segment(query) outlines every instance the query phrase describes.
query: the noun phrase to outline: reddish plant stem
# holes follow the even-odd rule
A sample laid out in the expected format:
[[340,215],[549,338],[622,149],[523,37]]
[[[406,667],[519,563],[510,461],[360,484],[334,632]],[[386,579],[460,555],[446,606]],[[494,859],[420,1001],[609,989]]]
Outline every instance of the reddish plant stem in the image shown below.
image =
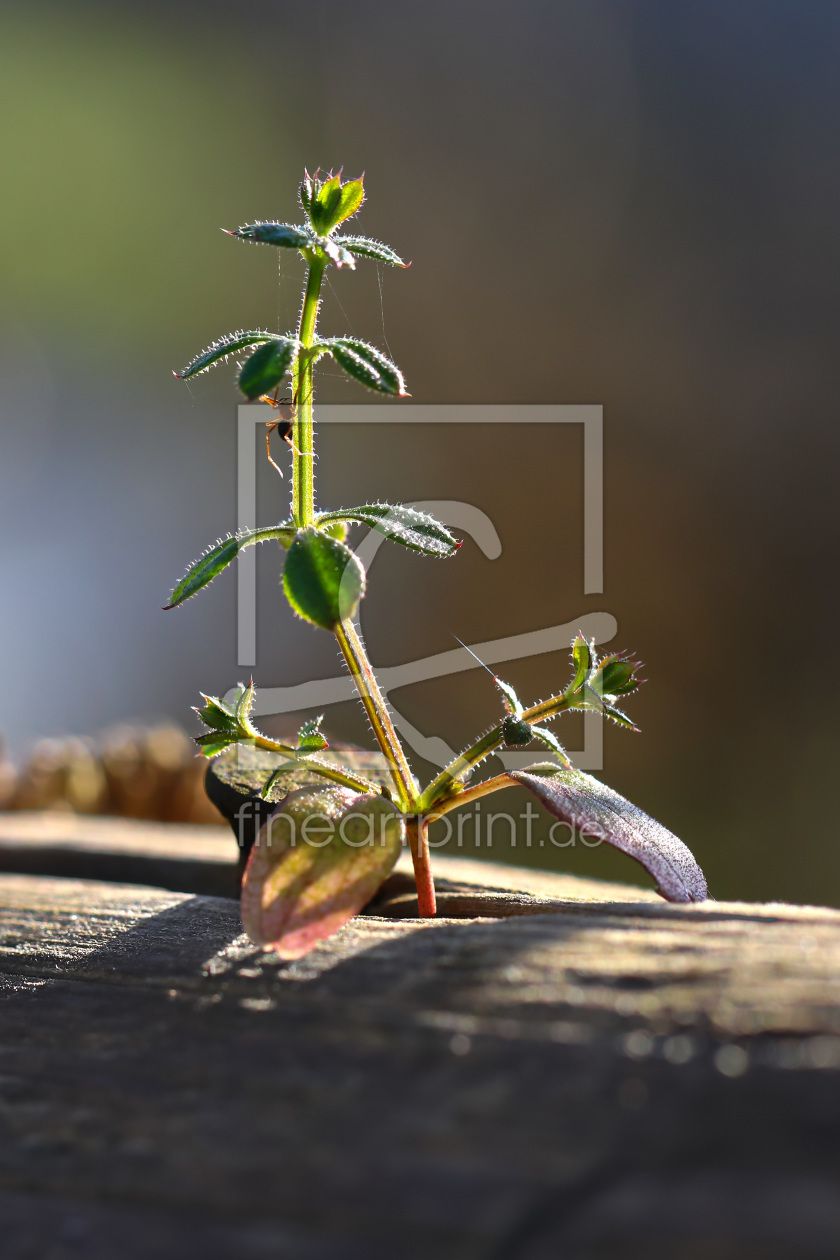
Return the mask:
[[417,889],[419,917],[434,917],[436,913],[436,900],[433,876],[431,869],[428,842],[428,821],[421,816],[410,816],[406,818],[407,838],[411,852]]

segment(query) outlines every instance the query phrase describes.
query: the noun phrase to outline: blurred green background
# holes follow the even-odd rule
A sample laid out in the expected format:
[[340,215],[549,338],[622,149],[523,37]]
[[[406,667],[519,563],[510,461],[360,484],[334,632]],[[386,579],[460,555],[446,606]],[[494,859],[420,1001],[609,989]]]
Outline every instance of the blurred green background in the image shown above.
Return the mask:
[[[716,896],[840,903],[836,773],[838,338],[840,319],[840,9],[830,0],[672,5],[661,0],[369,3],[56,4],[0,4],[0,159],[0,508],[3,524],[0,725],[17,757],[40,735],[93,732],[123,717],[188,719],[199,689],[223,692],[236,681],[235,584],[230,575],[176,614],[158,611],[188,561],[235,524],[235,393],[229,368],[184,387],[170,373],[221,332],[243,326],[290,327],[298,310],[300,265],[287,256],[235,244],[217,230],[256,218],[296,218],[295,189],[304,165],[365,170],[369,200],[357,224],[414,260],[410,272],[383,274],[382,306],[375,268],[332,277],[323,328],[388,340],[416,402],[603,402],[606,445],[606,593],[581,596],[580,436],[574,431],[521,436],[400,431],[386,440],[324,436],[319,486],[324,503],[348,502],[356,492],[413,498],[458,497],[494,512],[505,552],[491,563],[469,545],[451,566],[383,550],[364,616],[374,660],[387,665],[453,647],[452,630],[469,642],[540,628],[602,608],[618,618],[618,645],[638,650],[650,681],[631,705],[644,733],[606,732],[604,778],[683,836],[698,856]],[[276,555],[261,554],[257,684],[280,685],[339,670],[331,640],[293,621],[279,596]],[[458,744],[497,712],[488,677],[478,670],[394,696],[417,727]],[[573,871],[644,880],[629,860],[607,852],[495,849],[492,857],[550,862]],[[547,656],[513,665],[505,672],[529,699],[565,680],[566,660]],[[368,739],[358,708],[335,707],[326,722],[336,737]],[[286,489],[263,469],[259,488],[262,521],[284,512]],[[361,401],[359,392],[326,374],[321,399]],[[533,509],[538,530],[529,540],[521,519]]]

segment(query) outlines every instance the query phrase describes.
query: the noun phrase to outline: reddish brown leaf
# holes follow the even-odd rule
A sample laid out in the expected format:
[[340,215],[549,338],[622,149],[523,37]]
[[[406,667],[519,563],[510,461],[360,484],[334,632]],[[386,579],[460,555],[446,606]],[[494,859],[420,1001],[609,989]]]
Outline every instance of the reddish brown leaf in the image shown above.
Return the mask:
[[637,861],[653,876],[658,890],[665,899],[675,902],[703,901],[707,896],[707,885],[702,871],[687,846],[666,828],[616,792],[584,772],[557,770],[547,765],[509,773],[508,777],[514,782],[524,785],[558,818],[572,826],[586,837],[598,838],[624,852]]
[[394,866],[402,841],[405,824],[393,805],[381,795],[358,795],[343,787],[327,785],[290,791],[260,831],[249,860],[242,885],[242,917],[244,929],[254,942],[274,949],[281,958],[292,959],[306,954],[320,941],[332,935],[370,900]]

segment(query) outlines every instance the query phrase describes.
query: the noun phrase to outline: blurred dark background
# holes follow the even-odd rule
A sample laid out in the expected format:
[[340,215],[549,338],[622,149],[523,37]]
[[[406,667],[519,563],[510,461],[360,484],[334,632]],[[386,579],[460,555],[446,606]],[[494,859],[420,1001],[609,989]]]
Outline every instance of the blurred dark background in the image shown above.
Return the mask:
[[[617,644],[638,650],[650,681],[631,705],[644,733],[606,732],[604,778],[683,836],[706,869],[715,896],[840,903],[837,809],[837,483],[840,302],[840,8],[830,0],[743,0],[679,6],[656,0],[447,3],[145,3],[50,5],[0,5],[3,197],[0,201],[0,478],[3,531],[0,726],[18,759],[38,736],[94,732],[123,718],[188,720],[199,690],[225,692],[237,679],[233,576],[174,614],[158,611],[188,561],[235,524],[235,392],[229,367],[186,387],[170,374],[218,334],[241,326],[287,329],[298,311],[300,263],[227,240],[217,229],[257,218],[296,219],[295,189],[304,165],[365,170],[368,198],[357,229],[392,243],[414,266],[378,277],[373,267],[333,276],[322,325],[388,342],[408,379],[412,402],[603,402],[606,446],[606,571],[604,596],[582,596],[579,433],[473,434],[449,443],[445,430],[324,437],[320,494],[331,505],[361,493],[494,504],[505,553],[490,563],[469,544],[451,566],[383,549],[364,616],[374,660],[385,665],[453,647],[450,630],[470,642],[523,632],[603,608],[619,620]],[[258,685],[280,685],[339,670],[330,639],[293,621],[278,595],[276,552],[259,557]],[[488,677],[480,671],[399,692],[394,700],[421,729],[459,744],[497,712]],[[628,880],[637,868],[615,853],[492,852]],[[545,656],[506,670],[528,699],[565,680],[566,661]],[[367,739],[355,704],[331,709],[326,722],[337,737]],[[286,488],[265,470],[259,489],[262,522],[284,513]],[[360,401],[360,392],[325,374],[321,399]],[[537,513],[533,538],[522,527],[525,508]]]

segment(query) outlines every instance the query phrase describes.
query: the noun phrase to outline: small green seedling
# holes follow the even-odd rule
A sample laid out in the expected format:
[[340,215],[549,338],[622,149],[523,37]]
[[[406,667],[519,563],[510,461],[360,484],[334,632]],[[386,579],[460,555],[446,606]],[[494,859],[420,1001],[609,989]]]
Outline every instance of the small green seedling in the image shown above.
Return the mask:
[[[412,853],[420,916],[435,915],[435,893],[428,848],[428,824],[460,806],[510,786],[524,785],[558,819],[631,855],[651,873],[662,896],[678,903],[706,898],[705,877],[686,846],[674,835],[605,785],[572,767],[549,723],[568,710],[593,710],[634,731],[634,723],[617,705],[639,685],[638,664],[624,653],[597,658],[593,645],[580,635],[572,642],[572,677],[563,691],[526,707],[509,684],[494,677],[501,701],[499,721],[424,787],[412,771],[353,619],[367,584],[364,567],[346,539],[351,526],[363,525],[406,547],[436,559],[455,557],[460,544],[447,528],[432,517],[405,506],[376,503],[324,511],[316,508],[314,484],[313,381],[315,366],[328,357],[361,385],[385,395],[407,397],[403,373],[381,350],[352,336],[321,337],[317,327],[322,282],[327,266],[354,268],[359,259],[405,268],[406,264],[388,245],[338,231],[363,206],[363,182],[306,174],[298,190],[305,223],[254,222],[229,233],[236,238],[298,253],[306,267],[298,328],[284,335],[244,330],[221,337],[176,375],[191,379],[235,355],[239,361],[238,387],[247,399],[270,403],[276,415],[266,430],[286,439],[291,453],[291,507],[287,521],[227,537],[195,562],[174,589],[168,607],[176,607],[208,585],[246,546],[276,539],[286,551],[282,587],[295,614],[336,637],[381,752],[383,774],[359,773],[345,757],[329,756],[319,717],[303,724],[295,746],[266,738],[253,724],[254,686],[240,684],[231,703],[207,695],[197,712],[207,731],[196,741],[209,759],[238,744],[276,753],[281,759],[261,795],[282,789],[279,804],[257,838],[242,882],[243,923],[251,938],[288,958],[302,955],[357,913],[384,882],[405,842]],[[524,770],[507,772],[474,783],[473,773],[492,753],[539,742],[553,756]]]

